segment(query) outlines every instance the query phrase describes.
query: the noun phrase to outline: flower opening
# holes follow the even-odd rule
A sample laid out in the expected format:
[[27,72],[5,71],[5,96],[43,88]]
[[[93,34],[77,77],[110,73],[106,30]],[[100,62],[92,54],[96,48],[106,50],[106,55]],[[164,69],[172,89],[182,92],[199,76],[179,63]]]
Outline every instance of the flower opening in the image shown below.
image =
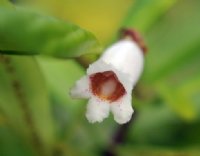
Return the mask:
[[100,99],[105,100],[111,103],[116,101],[120,99],[122,96],[126,94],[126,90],[125,89],[118,79],[116,75],[113,71],[106,71],[104,72],[100,72],[90,75],[90,84],[91,90],[94,95],[99,97]]
[[88,98],[89,100],[87,106],[86,113],[86,117],[89,122],[93,123],[97,122],[101,122],[108,117],[110,112],[113,114],[114,119],[117,123],[122,124],[127,123],[131,118],[134,111],[132,107],[132,97],[131,93],[141,74],[143,70],[144,60],[144,53],[146,50],[145,46],[137,32],[127,29],[122,32],[123,38],[119,41],[106,49],[101,57],[96,61],[90,65],[87,70],[86,75],[76,82],[70,93],[71,96],[77,98]]

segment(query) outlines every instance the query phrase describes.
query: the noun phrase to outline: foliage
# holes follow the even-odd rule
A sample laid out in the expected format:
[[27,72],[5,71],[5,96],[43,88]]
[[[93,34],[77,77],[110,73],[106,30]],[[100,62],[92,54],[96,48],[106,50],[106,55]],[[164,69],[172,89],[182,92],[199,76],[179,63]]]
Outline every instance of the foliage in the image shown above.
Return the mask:
[[62,58],[79,56],[84,53],[99,52],[99,47],[98,43],[92,34],[86,31],[81,29],[74,25],[51,17],[39,15],[36,13],[31,12],[27,10],[19,8],[13,9],[0,8],[0,21],[1,25],[0,30],[0,34],[1,38],[0,39],[1,43],[0,45],[1,53],[12,54],[18,54],[31,55],[43,53],[42,54],[50,55],[58,57],[62,57]]
[[[199,114],[200,110],[200,76],[199,71],[200,61],[199,46],[200,36],[200,16],[199,12],[200,6],[200,0],[184,0],[180,1],[174,0],[137,0],[133,2],[117,0],[103,1],[96,4],[91,0],[80,2],[79,6],[77,1],[63,0],[58,2],[54,0],[28,1],[19,0],[14,5],[5,0],[0,0],[0,155],[7,156],[66,155],[85,155],[90,156],[103,155],[104,150],[109,149],[118,155],[128,156],[134,155],[179,156],[177,155],[194,156],[199,155],[200,137],[199,138],[200,122]],[[69,97],[68,92],[73,83],[84,74],[85,70],[81,65],[88,65],[101,51],[98,39],[105,47],[114,37],[115,41],[117,29],[128,26],[136,28],[142,33],[147,43],[149,51],[146,57],[145,71],[136,89],[133,105],[136,110],[133,121],[128,127],[121,142],[117,142],[114,138],[121,128],[114,123],[112,117],[100,124],[90,125],[85,118],[85,100],[74,100]],[[109,15],[109,8],[99,9],[100,6],[113,6]],[[112,26],[112,30],[105,24],[99,24],[108,22]],[[123,10],[114,10],[115,4],[117,9],[121,5]],[[103,14],[97,14],[96,10],[100,10]],[[94,14],[88,13],[87,10],[94,11]],[[45,13],[37,10],[45,10]],[[99,17],[101,22],[97,23]],[[65,21],[70,18],[70,22]],[[76,26],[73,22],[81,26]],[[80,62],[82,58],[85,62]]]

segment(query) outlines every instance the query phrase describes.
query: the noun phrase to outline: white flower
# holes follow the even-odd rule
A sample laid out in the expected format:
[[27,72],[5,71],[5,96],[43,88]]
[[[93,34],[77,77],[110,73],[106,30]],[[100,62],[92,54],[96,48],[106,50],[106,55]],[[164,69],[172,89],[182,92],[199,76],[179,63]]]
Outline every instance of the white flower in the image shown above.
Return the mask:
[[87,71],[87,75],[78,80],[73,88],[72,88],[70,93],[72,97],[77,98],[90,98],[87,107],[86,117],[90,123],[98,122],[102,122],[104,118],[108,117],[110,111],[113,113],[115,121],[119,123],[119,124],[123,124],[129,121],[134,111],[132,107],[132,90],[139,78],[143,69],[143,53],[141,49],[135,41],[126,39],[122,39],[107,49],[103,54],[97,61],[90,65]]

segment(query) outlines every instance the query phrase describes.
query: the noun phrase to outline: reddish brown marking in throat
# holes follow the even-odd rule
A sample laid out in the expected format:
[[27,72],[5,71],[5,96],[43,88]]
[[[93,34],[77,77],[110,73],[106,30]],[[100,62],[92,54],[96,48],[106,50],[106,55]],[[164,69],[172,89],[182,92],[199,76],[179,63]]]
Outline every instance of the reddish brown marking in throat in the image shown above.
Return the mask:
[[101,72],[90,75],[91,89],[93,94],[104,100],[106,100],[110,102],[112,102],[116,101],[121,98],[124,94],[126,94],[125,88],[123,86],[119,81],[115,73],[111,71],[104,71],[106,72]]

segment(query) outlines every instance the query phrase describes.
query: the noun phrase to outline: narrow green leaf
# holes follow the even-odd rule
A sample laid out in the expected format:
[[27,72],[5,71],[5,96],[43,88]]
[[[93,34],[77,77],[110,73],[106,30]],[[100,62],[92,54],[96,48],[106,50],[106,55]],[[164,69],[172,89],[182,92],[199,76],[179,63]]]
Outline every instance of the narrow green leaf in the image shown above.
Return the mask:
[[69,96],[69,91],[72,86],[75,82],[75,81],[85,74],[84,71],[84,69],[73,60],[63,60],[51,58],[43,57],[38,57],[37,60],[44,75],[48,85],[49,85],[49,90],[50,90],[62,101],[64,105],[67,103],[72,107],[76,107],[77,105],[77,101],[73,99]]
[[126,146],[122,146],[118,148],[118,151],[119,155],[128,156],[134,155],[137,156],[170,156],[196,156],[200,155],[200,150],[197,148],[191,147],[193,148],[186,148],[182,149],[182,148],[177,149],[164,147],[150,147],[142,146],[136,147],[128,145]]
[[181,91],[183,95],[184,94],[185,97],[186,95],[190,97],[192,97],[194,94],[199,93],[200,93],[200,74],[198,78],[197,76],[192,78],[193,79],[189,79],[191,80],[185,83],[185,84],[180,87],[179,86],[180,93]]
[[[147,39],[149,47],[149,52],[146,58],[146,66],[142,80],[145,83],[157,85],[156,86],[158,94],[162,96],[164,100],[166,100],[168,105],[180,116],[188,120],[194,119],[197,115],[197,104],[193,96],[198,93],[197,87],[193,87],[199,84],[192,81],[199,79],[199,71],[198,67],[200,66],[200,55],[199,51],[200,31],[199,27],[200,23],[198,19],[200,18],[199,13],[199,9],[200,4],[198,0],[190,1],[185,0],[183,1],[178,1],[177,5],[176,5],[148,31],[147,35]],[[187,84],[191,84],[187,86]]]
[[72,86],[78,78],[79,79],[84,73],[83,68],[77,64],[74,60],[65,60],[52,58],[42,57],[38,57],[37,60],[44,75],[51,94],[50,99],[52,100],[54,111],[55,117],[57,121],[56,124],[58,125],[58,129],[60,137],[63,140],[68,133],[70,133],[70,129],[75,125],[77,124],[77,118],[80,118],[80,108],[84,107],[85,103],[83,100],[78,100],[72,99],[69,95],[69,91]]
[[70,23],[51,17],[41,15],[21,8],[17,8],[16,10],[7,9],[0,7],[0,50],[2,50],[0,53],[12,54],[25,55],[29,55],[42,54],[54,56],[63,58],[74,57],[82,55],[88,53],[93,53],[100,52],[100,48],[98,42],[92,34]]
[[145,32],[153,25],[154,25],[158,18],[162,16],[166,11],[174,5],[177,0],[150,0],[152,1],[146,0],[136,0],[131,9],[128,15],[125,19],[123,23],[124,26],[133,27],[141,31],[141,32]]
[[193,103],[191,103],[190,99],[182,94],[181,93],[181,92],[176,89],[172,86],[166,84],[166,82],[164,83],[159,83],[157,86],[158,92],[162,98],[166,101],[166,105],[167,104],[179,115],[186,120],[191,121],[189,120],[193,120],[196,117],[197,113],[197,111],[196,111]]
[[16,134],[16,132],[12,130],[12,128],[7,125],[1,126],[0,124],[0,155],[3,156],[35,156],[37,155],[33,150],[26,142],[25,140],[20,137],[20,136]]
[[3,7],[1,6],[9,8],[13,8],[12,4],[7,0],[0,0],[0,6]]
[[50,152],[50,149],[54,141],[54,130],[50,107],[48,99],[47,91],[45,88],[45,84],[38,67],[36,62],[32,57],[12,56],[0,55],[0,108],[6,117],[6,121],[21,135],[21,137],[27,140],[39,154],[44,154]]
[[184,0],[186,1],[179,1],[178,5],[177,5],[166,14],[149,32],[147,36],[148,45],[150,50],[146,58],[146,68],[144,74],[144,79],[152,83],[172,74],[177,71],[178,67],[183,65],[184,61],[186,63],[192,58],[199,57],[198,53],[200,46],[199,47],[200,35],[200,31],[199,27],[200,23],[199,18],[200,18],[199,13],[200,5],[199,1],[190,1]]

